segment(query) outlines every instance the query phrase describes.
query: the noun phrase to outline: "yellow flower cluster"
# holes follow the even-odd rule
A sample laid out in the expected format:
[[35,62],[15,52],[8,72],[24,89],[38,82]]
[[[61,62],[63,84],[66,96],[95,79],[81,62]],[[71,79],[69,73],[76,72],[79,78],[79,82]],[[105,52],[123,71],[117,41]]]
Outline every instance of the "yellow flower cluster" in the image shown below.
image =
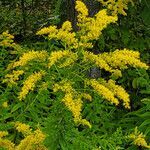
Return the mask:
[[77,42],[78,44],[76,37],[75,39],[76,34],[74,32],[70,32],[72,31],[72,27],[71,22],[67,21],[63,23],[62,28],[58,29],[57,30],[56,26],[52,26],[46,27],[37,32],[37,36],[38,35],[48,34],[48,38],[51,39],[61,40],[63,43],[65,47],[66,49],[66,47],[71,48],[77,48]]
[[[71,111],[74,118],[75,123],[80,124],[86,125],[90,127],[91,129],[91,125],[86,119],[82,119],[81,113],[82,109],[82,103],[83,103],[81,99],[81,96],[78,96],[78,95],[74,89],[72,88],[71,83],[70,83],[66,81],[63,81],[58,84],[55,84],[53,88],[53,91],[56,92],[59,90],[63,91],[65,94],[64,99],[63,97],[62,101],[69,110]],[[89,94],[88,97],[89,99]]]
[[56,26],[48,26],[50,27],[45,27],[38,31],[36,34],[39,35],[49,34],[54,35],[58,32]]
[[79,28],[79,30],[75,33],[76,32],[72,32],[72,27],[71,22],[67,21],[63,23],[62,27],[59,29],[56,28],[56,26],[53,26],[45,27],[36,33],[39,35],[47,34],[49,39],[53,39],[60,40],[63,42],[65,48],[69,49],[88,48],[92,48],[93,44],[92,46],[91,40],[93,40],[98,39],[98,38],[101,34],[101,32],[108,24],[113,23],[117,21],[117,17],[115,16],[108,16],[106,10],[102,10],[97,13],[94,18],[88,17],[88,10],[85,4],[81,1],[77,0],[76,3],[75,9],[77,10],[78,14],[77,19],[78,17],[78,22],[77,24]]
[[125,11],[126,10],[128,9],[127,4],[131,2],[133,5],[133,1],[131,0],[97,0],[103,4],[101,5],[108,7],[106,8],[112,12],[112,15],[116,15],[121,14],[125,16],[127,15]]
[[129,67],[127,66],[132,66],[136,68],[137,67],[147,69],[150,67],[146,65],[146,64],[140,61],[140,55],[138,51],[134,51],[125,49],[121,50],[117,50],[113,52],[105,53],[107,52],[97,55],[96,55],[91,52],[84,51],[83,54],[84,57],[83,61],[87,62],[91,62],[96,64],[96,65],[102,69],[106,69],[104,70],[111,72],[113,76],[120,77],[122,76],[121,71],[121,69],[126,69]]
[[108,79],[108,82],[104,84],[104,85],[112,91],[116,97],[117,97],[121,100],[123,101],[123,106],[124,104],[125,108],[129,109],[130,107],[130,103],[129,94],[125,91],[123,87],[120,86],[115,84],[115,81],[110,79],[109,81]]
[[144,133],[140,133],[140,130],[139,132],[136,126],[134,133],[130,134],[129,137],[132,141],[133,139],[133,142],[135,145],[150,149],[150,145],[148,145],[145,139],[145,135],[142,134]]
[[[17,122],[15,125],[15,126],[18,131],[23,133],[23,135],[24,135],[24,139],[22,139],[18,145],[16,145],[9,140],[8,140],[4,138],[3,137],[9,134],[7,133],[9,132],[1,131],[0,132],[0,148],[5,148],[9,150],[47,150],[47,148],[42,144],[43,140],[44,142],[45,136],[42,132],[42,131],[38,129],[32,132],[31,131],[29,126],[28,125]],[[24,134],[24,133],[28,133],[26,134]]]
[[68,57],[67,57],[65,61],[61,64],[60,63],[59,68],[61,68],[69,66],[75,63],[75,62],[78,58],[78,57],[77,53],[73,53]]
[[66,93],[73,93],[74,91],[74,89],[72,87],[70,82],[63,80],[58,84],[55,84],[53,87],[53,91],[56,92],[59,90],[60,90]]
[[77,121],[80,120],[81,116],[81,112],[82,102],[80,98],[76,99],[73,99],[74,95],[73,97],[73,93],[66,93],[62,101],[68,109],[72,112],[74,119],[75,120]]
[[[1,34],[0,35],[0,46],[4,47],[7,48],[5,47],[10,47],[18,51],[18,50],[22,49],[21,48],[18,44],[14,43],[14,36],[8,33],[10,32],[6,31]],[[17,53],[13,50],[14,51],[10,50],[11,55],[12,54],[16,54]]]
[[41,148],[39,147],[43,148],[40,150],[46,150],[46,148],[41,144],[44,140],[45,139],[45,135],[38,129],[36,130],[32,133],[28,135],[22,140],[21,141],[19,145],[17,146],[16,146],[15,150],[37,150]]
[[85,33],[87,32],[87,34],[86,34],[82,36],[81,35],[81,40],[83,39],[84,41],[97,40],[101,34],[101,31],[105,28],[106,28],[108,24],[113,23],[115,23],[117,21],[117,17],[109,16],[108,17],[107,13],[106,9],[104,9],[100,11],[94,16],[96,17],[89,20],[91,21],[86,24],[86,28]]
[[87,17],[89,13],[88,14],[88,10],[85,4],[81,1],[77,0],[76,3],[75,9],[78,11],[80,17],[78,18],[82,18],[80,19],[85,18]]
[[[63,23],[62,28],[58,29],[58,31],[57,35],[55,35],[57,40],[61,40],[63,43],[65,47],[66,48],[70,49],[75,48],[77,48],[78,44],[78,41],[75,36],[76,36],[75,32],[71,32],[72,28],[71,22],[67,21]],[[53,38],[50,34],[49,37],[49,38]]]
[[28,93],[30,91],[34,90],[35,85],[40,79],[41,81],[42,76],[46,73],[43,71],[39,71],[41,72],[37,72],[32,74],[24,81],[23,86],[20,93],[19,94],[19,98],[18,96],[19,100],[20,100],[24,99]]
[[117,21],[117,17],[115,16],[109,16],[107,15],[107,11],[105,9],[98,12],[93,18],[89,17],[88,16],[88,10],[85,4],[81,1],[76,1],[76,7],[75,7],[78,13],[78,17],[77,15],[78,21],[78,25],[80,30],[78,31],[78,35],[80,35],[80,39],[79,46],[85,48],[90,48],[92,47],[92,43],[88,41],[98,39],[101,34],[101,31],[105,28],[106,28],[108,24],[113,23]]
[[31,133],[31,130],[29,125],[21,123],[22,122],[16,122],[15,125],[15,129],[16,127],[17,131],[23,133],[25,135],[27,135]]
[[65,67],[70,65],[76,61],[78,57],[77,54],[72,52],[68,50],[63,50],[65,51],[55,51],[51,53],[48,59],[49,61],[48,66],[49,68],[53,65],[59,60],[62,58],[68,57],[66,61],[59,66],[60,68]]
[[4,137],[8,135],[8,132],[6,131],[0,131],[0,138]]
[[15,145],[15,144],[10,141],[6,139],[2,139],[9,134],[8,133],[7,131],[0,131],[0,149],[2,147],[7,149],[10,150],[16,150],[14,149]]
[[8,106],[8,102],[6,101],[7,102],[3,102],[2,105],[3,108],[7,108]]
[[0,46],[6,46],[11,47],[13,43],[14,36],[8,33],[8,31],[4,32],[0,35]]
[[81,98],[83,98],[87,100],[92,101],[92,98],[90,94],[86,93],[82,93],[80,94]]
[[65,21],[63,24],[61,29],[59,30],[68,31],[72,31],[72,25],[70,21]]
[[5,38],[9,39],[10,40],[14,39],[14,36],[8,33],[10,32],[6,31],[4,32],[0,35],[0,39]]
[[39,91],[47,90],[48,86],[48,82],[43,82],[40,86]]
[[18,71],[14,70],[13,70],[12,74],[8,74],[6,75],[4,81],[3,79],[3,84],[5,82],[12,85],[13,84],[17,84],[16,81],[19,80],[19,76],[23,74],[25,72],[22,70],[16,70]]
[[0,147],[2,147],[8,150],[16,150],[14,146],[16,145],[10,141],[9,140],[0,138]]
[[83,53],[84,57],[84,61],[89,62],[93,62],[94,63],[101,68],[107,70],[105,71],[113,72],[114,70],[109,66],[105,60],[106,59],[101,58],[97,55],[96,55],[91,52],[86,52],[86,51]]
[[113,52],[100,54],[99,57],[100,58],[104,59],[111,67],[116,68],[124,69],[128,68],[128,64],[130,66],[142,68],[147,69],[150,67],[148,66],[144,63],[140,61],[139,56],[139,52],[137,51],[129,50],[127,49],[119,50],[118,49]]
[[97,81],[94,79],[90,79],[92,80],[88,80],[87,79],[86,84],[92,86],[95,91],[100,95],[101,95],[106,99],[112,103],[114,103],[116,105],[120,104],[119,103],[118,99],[116,97],[115,99],[115,94],[109,89],[102,84],[101,84]]
[[18,66],[25,66],[29,61],[34,60],[39,60],[37,61],[42,60],[40,61],[45,61],[48,55],[46,51],[42,50],[44,51],[32,51],[34,50],[30,51],[26,53],[25,53],[20,57],[19,61],[14,62],[12,66],[14,68]]
[[78,22],[84,24],[82,23],[86,23],[87,22],[88,10],[85,4],[81,1],[77,0],[76,3],[76,4],[75,8],[78,13],[79,13],[77,17],[78,17]]

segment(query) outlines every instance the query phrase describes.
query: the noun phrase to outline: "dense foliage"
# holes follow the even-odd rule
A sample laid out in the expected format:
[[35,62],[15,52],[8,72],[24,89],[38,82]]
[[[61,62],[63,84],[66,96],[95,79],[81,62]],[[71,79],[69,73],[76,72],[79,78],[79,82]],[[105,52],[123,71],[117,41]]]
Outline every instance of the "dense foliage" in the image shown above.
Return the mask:
[[[101,0],[92,2],[77,0],[72,3],[60,0],[54,3],[47,1],[22,0],[6,1],[0,1],[1,7],[5,6],[0,16],[6,19],[0,27],[2,32],[0,36],[0,60],[0,79],[1,83],[0,88],[0,149],[17,150],[77,150],[129,150],[150,149],[150,80],[149,75],[150,71],[149,66],[150,55],[149,50],[149,22],[147,12],[149,5],[148,1],[144,1],[134,2],[130,0]],[[31,36],[35,38],[34,42],[25,38],[22,44],[17,44],[16,37],[10,34],[6,29],[9,29],[12,33],[20,35],[24,37]],[[48,12],[56,19],[49,23],[46,19]],[[96,2],[99,6],[100,11],[96,8],[93,15],[92,8]],[[66,4],[72,7],[64,12],[61,8]],[[35,26],[35,22],[40,19],[42,20],[42,25]],[[70,12],[71,9],[73,14],[66,18],[65,13]],[[15,17],[5,16],[7,15],[19,12]],[[33,10],[37,7],[41,8],[36,12]],[[21,22],[24,26],[20,26],[17,22]],[[40,28],[35,35],[36,28]],[[18,27],[22,27],[21,31]],[[48,11],[47,13],[42,10]],[[70,20],[64,21],[66,19]]]

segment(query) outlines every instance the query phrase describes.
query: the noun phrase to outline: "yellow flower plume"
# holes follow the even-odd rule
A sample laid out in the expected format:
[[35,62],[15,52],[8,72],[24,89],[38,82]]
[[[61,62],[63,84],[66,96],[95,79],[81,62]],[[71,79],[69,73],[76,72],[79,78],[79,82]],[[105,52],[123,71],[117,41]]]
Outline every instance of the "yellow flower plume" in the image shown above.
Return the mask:
[[41,72],[37,72],[32,74],[24,81],[23,86],[20,93],[19,94],[19,98],[18,96],[19,100],[20,100],[24,99],[28,93],[29,91],[33,91],[36,83],[40,80],[41,80],[42,76],[44,76],[45,72],[43,71],[39,71]]

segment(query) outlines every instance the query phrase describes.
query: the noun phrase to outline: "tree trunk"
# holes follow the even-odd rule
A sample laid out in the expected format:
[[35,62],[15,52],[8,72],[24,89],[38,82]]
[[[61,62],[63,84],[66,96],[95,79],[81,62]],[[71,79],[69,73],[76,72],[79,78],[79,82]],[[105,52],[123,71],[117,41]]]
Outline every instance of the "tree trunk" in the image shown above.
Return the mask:
[[27,25],[26,16],[26,11],[25,4],[25,0],[21,0],[21,5],[22,15],[22,19],[23,31],[23,35],[25,38],[26,34],[26,29]]

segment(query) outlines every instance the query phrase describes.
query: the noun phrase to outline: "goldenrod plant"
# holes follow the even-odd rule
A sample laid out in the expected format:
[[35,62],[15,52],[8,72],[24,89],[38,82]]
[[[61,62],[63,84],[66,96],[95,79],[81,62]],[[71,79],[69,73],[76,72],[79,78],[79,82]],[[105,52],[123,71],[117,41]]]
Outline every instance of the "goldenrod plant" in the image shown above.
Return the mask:
[[[129,1],[111,1],[105,2],[101,1],[105,6],[109,5],[107,9],[101,10],[92,17],[89,17],[88,9],[82,0],[76,0],[76,4],[75,8],[78,14],[77,19],[77,31],[73,31],[72,25],[70,21],[65,21],[60,28],[53,26],[45,27],[37,31],[37,35],[42,36],[50,42],[53,41],[57,41],[62,46],[55,48],[53,51],[53,44],[51,50],[30,50],[24,53],[18,58],[10,63],[7,68],[8,75],[7,73],[3,80],[4,84],[8,84],[6,92],[9,94],[4,94],[1,109],[8,113],[9,115],[4,117],[8,122],[13,118],[9,117],[10,114],[14,114],[13,121],[29,122],[35,126],[35,123],[40,124],[45,127],[48,137],[46,141],[48,149],[63,149],[61,150],[77,149],[81,150],[88,149],[102,149],[106,150],[121,149],[126,148],[128,142],[125,139],[124,132],[118,124],[119,116],[123,110],[125,113],[132,110],[131,99],[129,92],[117,81],[123,78],[125,71],[129,69],[139,69],[148,70],[150,66],[140,60],[140,52],[126,48],[118,49],[108,52],[102,52],[100,48],[98,55],[91,51],[94,49],[94,44],[102,35],[103,30],[113,23],[117,23],[118,17],[118,13],[125,15],[124,9],[127,9],[127,5]],[[18,150],[23,150],[27,144],[29,149],[47,149],[41,144],[44,142],[45,136],[40,130],[31,131],[29,126],[17,122],[15,126],[17,131],[21,132],[25,138],[21,140],[20,144],[16,146],[9,140],[4,139],[6,133],[2,131],[1,141],[6,143],[5,148],[12,150],[15,148]],[[91,67],[98,67],[101,73],[98,78],[91,78],[88,74]],[[138,135],[134,136],[130,136],[136,145],[148,148],[148,145],[138,143],[136,139]],[[5,99],[14,89],[14,97],[9,97],[11,100]],[[7,37],[13,38],[13,37],[6,32],[1,35],[5,35],[7,33]],[[109,8],[113,13],[108,13]],[[9,106],[10,102],[12,102],[12,106]],[[142,133],[140,137],[143,138]],[[3,144],[0,145],[4,148]],[[121,5],[122,7],[117,7]]]
[[[131,50],[125,49],[107,53],[103,53],[98,55],[93,54],[93,53],[88,51],[88,48],[93,48],[92,41],[97,40],[102,33],[102,30],[107,27],[111,23],[115,23],[117,20],[117,16],[109,16],[106,10],[101,10],[92,18],[88,16],[88,10],[85,4],[81,1],[76,1],[76,9],[78,13],[78,25],[79,29],[77,32],[73,32],[71,22],[67,21],[64,23],[60,29],[57,29],[56,26],[52,26],[46,27],[38,31],[36,35],[43,35],[48,36],[49,40],[53,39],[61,41],[64,47],[64,49],[48,53],[49,52],[43,51],[30,51],[22,55],[18,60],[11,64],[11,68],[21,69],[20,72],[24,71],[24,75],[30,69],[24,70],[27,67],[31,67],[33,65],[29,62],[36,60],[35,61],[43,66],[39,71],[35,70],[24,82],[18,97],[19,101],[25,99],[28,93],[29,92],[34,90],[36,83],[50,75],[46,72],[52,71],[55,66],[59,74],[59,70],[63,70],[64,78],[62,81],[57,83],[59,88],[66,94],[62,100],[64,103],[72,113],[74,117],[76,122],[80,124],[86,124],[90,126],[89,123],[85,123],[81,116],[82,105],[83,101],[78,95],[82,94],[82,91],[77,91],[73,88],[73,84],[75,84],[74,77],[79,75],[75,68],[76,65],[82,66],[88,63],[94,65],[111,73],[109,74],[117,78],[122,77],[121,70],[126,69],[130,66],[148,69],[148,66],[144,63],[139,60],[140,56],[139,52]],[[125,90],[120,87],[118,91],[122,90],[124,94],[123,94],[117,98],[117,88],[119,87],[112,79],[111,90],[108,86],[102,85],[99,81],[88,79],[85,74],[80,82],[85,85],[91,86],[100,96],[102,96],[113,104],[119,105],[119,99],[123,100],[125,108],[130,108],[130,102],[129,97]],[[66,69],[73,68],[73,75],[64,74]],[[49,77],[49,82],[55,83],[56,77],[53,78]],[[57,92],[55,85],[50,88],[53,88],[54,92]],[[60,84],[63,80],[63,85]],[[65,85],[69,83],[70,81],[70,85]],[[79,113],[77,116],[76,113]]]

